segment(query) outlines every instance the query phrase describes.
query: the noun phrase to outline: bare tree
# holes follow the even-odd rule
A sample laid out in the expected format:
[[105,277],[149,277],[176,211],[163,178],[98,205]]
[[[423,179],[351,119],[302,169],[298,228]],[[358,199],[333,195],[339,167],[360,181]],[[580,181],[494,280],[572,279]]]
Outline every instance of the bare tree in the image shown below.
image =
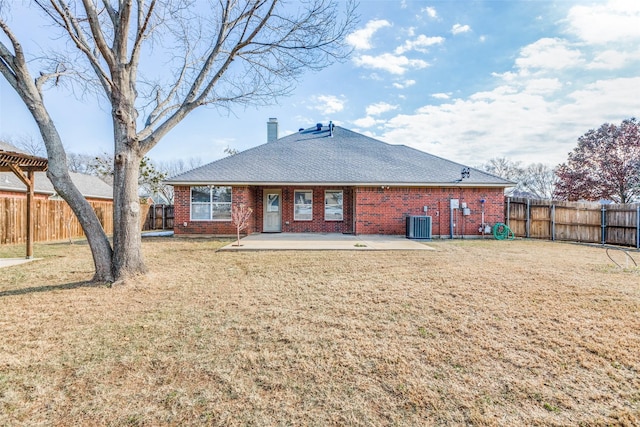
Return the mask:
[[[158,163],[157,167],[160,172],[164,174],[165,177],[173,177],[195,168],[202,166],[202,158],[192,157],[186,160],[182,159],[178,159],[174,161]],[[174,204],[174,190],[173,186],[164,184],[161,181],[157,190],[160,195],[170,204]]]
[[67,155],[67,165],[70,172],[80,173],[87,174],[92,174],[92,165],[94,160],[96,156],[92,156],[92,155],[69,152]]
[[524,165],[519,161],[513,161],[503,157],[501,158],[492,158],[486,163],[480,166],[481,169],[493,174],[512,181],[516,183],[515,187],[511,189],[511,193],[518,192],[525,193],[532,197],[543,199],[550,199],[553,195],[557,179],[554,169],[545,164],[539,163]]
[[22,135],[17,137],[7,138],[6,141],[7,142],[14,146],[31,155],[42,157],[46,156],[46,149],[44,143],[40,140],[36,139],[29,135]]
[[556,185],[558,181],[554,168],[551,167],[542,163],[535,163],[526,166],[524,170],[524,179],[522,184],[522,188],[530,193],[535,197],[539,199],[550,199],[553,197]]
[[248,207],[244,204],[237,204],[234,208],[232,212],[232,223],[236,226],[237,236],[237,242],[236,246],[240,247],[240,232],[248,227],[250,218],[253,212],[252,208]]
[[[61,138],[47,109],[44,104],[43,93],[43,87],[50,79],[60,77],[54,73],[41,73],[37,79],[33,78],[27,66],[27,61],[21,44],[3,19],[0,19],[0,29],[7,39],[8,43],[0,40],[0,72],[7,82],[18,94],[27,107],[38,126],[46,148],[49,162],[47,174],[58,194],[69,204],[82,226],[91,248],[95,269],[94,281],[112,281],[114,277],[114,271],[112,267],[113,249],[95,213],[89,203],[71,181],[67,166],[66,155]],[[0,3],[0,7],[6,7],[6,3]]]
[[489,159],[488,163],[483,164],[480,168],[485,171],[500,177],[517,182],[521,180],[524,173],[524,169],[521,161],[513,161],[503,157]]
[[[53,32],[56,27],[76,51],[76,57],[60,61],[62,54],[50,54],[47,64],[39,61],[28,62],[18,38],[4,19],[0,19],[0,29],[7,39],[0,41],[0,72],[22,99],[38,124],[49,158],[49,176],[59,194],[73,207],[89,239],[96,266],[96,280],[115,281],[146,271],[141,249],[139,222],[138,178],[141,158],[171,130],[196,108],[208,105],[227,110],[238,104],[269,104],[276,97],[290,93],[297,78],[308,69],[319,70],[349,55],[343,40],[354,25],[354,3],[348,2],[342,18],[338,2],[333,0],[305,0],[288,6],[279,0],[220,0],[214,4],[175,0],[101,0],[33,0],[44,12]],[[66,168],[66,155],[59,135],[44,103],[43,90],[46,84],[56,84],[68,75],[81,77],[83,82],[95,83],[110,104],[113,127],[114,199],[114,233],[112,247],[88,204],[71,183]],[[28,66],[50,66],[33,78]],[[152,77],[153,70],[172,70],[172,75],[162,74]],[[157,67],[157,58],[168,58],[162,67]]]

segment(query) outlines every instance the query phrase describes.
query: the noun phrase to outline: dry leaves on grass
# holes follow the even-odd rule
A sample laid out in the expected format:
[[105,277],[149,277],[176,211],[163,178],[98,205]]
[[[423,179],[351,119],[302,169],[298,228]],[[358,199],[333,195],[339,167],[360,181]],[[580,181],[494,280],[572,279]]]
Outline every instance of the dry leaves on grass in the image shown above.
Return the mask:
[[143,242],[151,273],[116,289],[88,285],[92,263],[86,245],[48,245],[35,248],[42,261],[2,270],[0,289],[0,424],[153,425],[589,425],[638,425],[640,421],[640,276],[637,270],[614,269],[600,248],[544,242],[446,241],[430,243],[436,251],[338,252],[214,252],[223,243],[211,240],[154,239]]

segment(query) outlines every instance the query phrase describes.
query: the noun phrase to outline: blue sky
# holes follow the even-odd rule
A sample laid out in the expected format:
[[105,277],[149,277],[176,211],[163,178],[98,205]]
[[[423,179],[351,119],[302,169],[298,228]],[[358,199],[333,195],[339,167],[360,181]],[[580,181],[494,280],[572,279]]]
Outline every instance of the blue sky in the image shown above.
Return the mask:
[[[291,96],[279,99],[277,104],[259,109],[238,107],[231,115],[212,109],[198,109],[158,144],[148,155],[158,161],[197,157],[206,163],[224,156],[225,146],[243,150],[266,142],[266,123],[271,116],[279,120],[280,137],[319,122],[328,121],[393,144],[403,144],[468,165],[478,165],[498,156],[525,163],[540,162],[553,166],[566,160],[567,153],[575,147],[578,137],[606,122],[618,123],[627,118],[640,116],[640,2],[635,0],[615,1],[411,1],[361,0],[359,8],[360,22],[347,40],[354,49],[351,59],[318,72],[305,74]],[[60,89],[46,94],[46,101],[69,151],[91,154],[112,150],[109,109],[91,97],[80,101]],[[0,79],[0,138],[39,137],[30,115],[6,83]],[[27,17],[16,11],[8,21],[26,42],[43,44]]]

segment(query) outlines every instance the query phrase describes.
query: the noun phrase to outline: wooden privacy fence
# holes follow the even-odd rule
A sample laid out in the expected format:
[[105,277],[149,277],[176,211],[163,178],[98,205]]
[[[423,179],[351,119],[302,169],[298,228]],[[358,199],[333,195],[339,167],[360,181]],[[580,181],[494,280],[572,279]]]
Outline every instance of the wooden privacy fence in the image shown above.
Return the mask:
[[148,213],[146,222],[144,223],[143,230],[164,230],[168,229],[173,230],[174,222],[174,205],[158,204],[151,205]]
[[568,241],[621,245],[640,248],[640,204],[612,204],[606,205],[593,202],[571,202],[529,199],[521,198],[507,198],[505,204],[505,215],[506,223],[516,236],[521,237]]
[[[35,199],[33,205],[34,242],[41,242],[65,240],[85,236],[77,219],[66,202],[62,200],[42,199]],[[26,242],[26,198],[1,197],[0,202],[0,244],[20,244]],[[113,205],[111,201],[89,201],[104,229],[107,234],[113,234]]]

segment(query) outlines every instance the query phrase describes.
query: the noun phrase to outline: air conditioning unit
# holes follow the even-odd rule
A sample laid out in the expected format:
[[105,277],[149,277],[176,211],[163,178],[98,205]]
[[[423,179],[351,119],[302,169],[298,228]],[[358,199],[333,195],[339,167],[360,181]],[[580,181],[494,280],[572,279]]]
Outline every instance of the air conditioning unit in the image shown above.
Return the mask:
[[432,216],[408,216],[406,219],[406,238],[413,239],[432,239]]

